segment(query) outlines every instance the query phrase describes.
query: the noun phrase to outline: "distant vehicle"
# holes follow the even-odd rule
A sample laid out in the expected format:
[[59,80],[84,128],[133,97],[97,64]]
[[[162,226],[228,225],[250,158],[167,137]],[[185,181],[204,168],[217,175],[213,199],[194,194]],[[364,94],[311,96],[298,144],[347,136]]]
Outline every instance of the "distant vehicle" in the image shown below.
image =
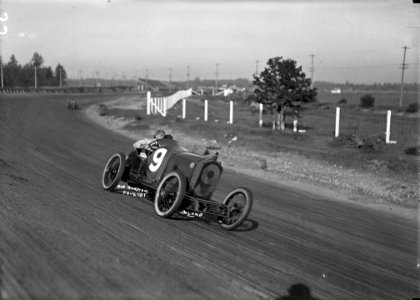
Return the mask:
[[68,106],[67,105],[68,109],[70,109],[79,110],[80,109],[79,105],[77,101],[69,101]]
[[108,107],[104,104],[99,104],[98,107],[99,114],[100,116],[104,116],[108,114]]
[[221,164],[217,159],[217,154],[213,156],[204,156],[189,151],[172,139],[166,138],[158,141],[154,140],[147,147],[148,155],[144,163],[140,163],[140,158],[134,162],[129,162],[126,155],[121,152],[116,153],[110,157],[103,171],[102,178],[102,188],[111,192],[117,187],[120,181],[126,182],[130,187],[145,187],[154,194],[154,205],[155,211],[160,217],[168,218],[177,213],[182,212],[197,216],[211,215],[216,217],[221,227],[227,230],[232,230],[238,227],[245,221],[251,210],[253,202],[252,192],[247,187],[238,187],[232,190],[221,202],[211,199],[216,188],[223,171]]

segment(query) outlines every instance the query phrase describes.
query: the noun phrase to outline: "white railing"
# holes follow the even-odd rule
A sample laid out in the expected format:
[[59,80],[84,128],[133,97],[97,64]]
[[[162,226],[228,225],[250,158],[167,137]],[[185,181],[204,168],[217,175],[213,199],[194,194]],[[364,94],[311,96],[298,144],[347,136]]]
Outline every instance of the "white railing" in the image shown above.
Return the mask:
[[171,108],[180,100],[185,99],[191,96],[192,94],[192,89],[190,88],[191,89],[178,91],[176,93],[167,97],[151,97],[151,93],[147,92],[147,115],[160,113],[161,115],[165,117],[166,115],[167,110]]

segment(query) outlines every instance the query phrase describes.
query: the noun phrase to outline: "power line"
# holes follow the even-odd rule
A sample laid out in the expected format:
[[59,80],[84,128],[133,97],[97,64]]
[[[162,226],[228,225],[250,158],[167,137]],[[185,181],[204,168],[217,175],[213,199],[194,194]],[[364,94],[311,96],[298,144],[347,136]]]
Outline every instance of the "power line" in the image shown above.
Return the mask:
[[345,66],[327,67],[319,67],[316,69],[320,70],[337,69],[358,69],[375,68],[392,67],[398,66],[398,64],[385,64],[381,65],[374,65],[352,66]]

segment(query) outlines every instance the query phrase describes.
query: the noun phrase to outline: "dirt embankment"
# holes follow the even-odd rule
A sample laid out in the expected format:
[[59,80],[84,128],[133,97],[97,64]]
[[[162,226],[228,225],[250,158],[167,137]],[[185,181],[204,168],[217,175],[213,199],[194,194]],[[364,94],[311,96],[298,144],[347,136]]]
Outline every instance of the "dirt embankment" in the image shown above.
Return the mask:
[[[412,178],[411,182],[405,177],[390,177],[383,174],[379,168],[369,172],[361,170],[344,168],[321,160],[313,160],[292,152],[278,152],[274,153],[266,151],[255,152],[241,147],[235,147],[234,141],[230,146],[226,145],[218,150],[220,159],[225,167],[229,167],[241,172],[284,185],[289,185],[293,187],[310,191],[341,201],[353,201],[384,209],[391,209],[395,211],[415,210],[418,206],[419,199],[419,183],[418,178]],[[116,118],[110,115],[100,116],[98,106],[91,106],[85,111],[89,117],[107,128],[136,140],[146,136],[153,136],[154,126],[150,124],[150,129],[140,130],[134,126],[136,119]],[[212,146],[216,141],[206,140],[201,137],[187,136],[183,133],[169,128],[163,128],[174,135],[179,142],[187,148],[198,153],[203,153],[207,146]],[[109,108],[126,109],[139,109],[138,99],[132,99],[126,97],[105,103]],[[133,106],[133,100],[138,103]]]

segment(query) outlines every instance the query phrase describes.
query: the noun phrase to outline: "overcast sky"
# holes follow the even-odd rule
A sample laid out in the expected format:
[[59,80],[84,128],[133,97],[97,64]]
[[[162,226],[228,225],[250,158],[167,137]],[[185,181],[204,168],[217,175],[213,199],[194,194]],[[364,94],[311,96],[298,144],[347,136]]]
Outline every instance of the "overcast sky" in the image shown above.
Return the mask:
[[420,4],[413,4],[412,0],[347,1],[309,1],[171,0],[0,0],[0,18],[4,18],[6,12],[9,18],[0,24],[0,32],[7,26],[7,33],[0,36],[0,49],[6,63],[13,53],[20,64],[28,63],[36,51],[45,59],[44,65],[54,68],[59,62],[66,68],[69,77],[91,76],[97,72],[103,77],[129,78],[144,77],[148,68],[149,78],[167,80],[171,71],[173,81],[186,80],[187,66],[190,66],[190,79],[197,77],[210,79],[215,77],[217,63],[219,78],[251,77],[257,68],[261,71],[270,57],[280,56],[296,60],[310,77],[311,54],[314,55],[314,80],[363,83],[382,82],[401,82],[400,66],[403,60],[404,46],[408,47],[406,61],[408,65],[405,82],[419,82]]

